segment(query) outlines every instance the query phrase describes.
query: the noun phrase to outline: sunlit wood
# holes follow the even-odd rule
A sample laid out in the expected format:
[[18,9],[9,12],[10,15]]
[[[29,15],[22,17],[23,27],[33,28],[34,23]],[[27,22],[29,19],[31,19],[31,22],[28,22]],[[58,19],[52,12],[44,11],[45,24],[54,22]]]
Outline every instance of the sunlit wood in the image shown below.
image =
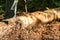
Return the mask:
[[32,25],[37,23],[37,21],[41,21],[39,22],[44,23],[53,22],[51,21],[58,19],[56,18],[60,19],[60,15],[59,17],[60,12],[57,12],[57,11],[53,9],[48,9],[50,10],[46,10],[42,12],[43,11],[38,11],[26,14],[25,14],[22,16],[17,17],[18,23],[22,24],[21,25],[22,28],[23,26],[23,30],[26,26],[27,28],[30,24],[32,27]]

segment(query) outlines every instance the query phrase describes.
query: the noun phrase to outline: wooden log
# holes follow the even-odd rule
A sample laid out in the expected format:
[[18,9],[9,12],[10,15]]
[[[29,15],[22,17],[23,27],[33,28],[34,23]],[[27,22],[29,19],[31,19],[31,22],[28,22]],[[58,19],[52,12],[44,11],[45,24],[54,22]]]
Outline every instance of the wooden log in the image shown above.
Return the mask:
[[54,9],[50,9],[43,11],[47,13],[52,13],[56,15],[59,20],[60,18],[60,8],[56,8]]
[[[34,16],[27,16],[29,17],[23,16],[19,16],[18,18],[17,16],[17,21],[18,23],[21,27],[23,29],[29,26],[31,26],[35,24],[37,20]],[[31,19],[31,17],[32,17],[32,18]]]
[[49,10],[47,10],[43,12],[41,11],[37,11],[30,14],[31,13],[26,14],[22,16],[17,17],[17,21],[20,25],[22,28],[23,29],[31,25],[32,27],[32,25],[37,23],[37,21],[41,21],[43,23],[53,22],[51,21],[58,19],[56,18],[60,18],[59,14],[60,14],[60,13],[57,13],[57,11],[53,10],[47,11]]
[[44,12],[36,11],[38,12],[33,12],[32,15],[33,15],[43,23],[47,23],[52,21],[56,19],[57,19],[57,17],[55,13],[49,13],[51,12],[47,13],[49,12]]

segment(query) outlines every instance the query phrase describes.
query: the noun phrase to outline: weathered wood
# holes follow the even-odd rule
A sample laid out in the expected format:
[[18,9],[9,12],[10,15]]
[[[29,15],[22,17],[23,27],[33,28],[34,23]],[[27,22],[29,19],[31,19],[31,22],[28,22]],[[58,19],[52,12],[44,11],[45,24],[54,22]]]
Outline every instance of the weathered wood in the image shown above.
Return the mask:
[[44,23],[52,22],[53,20],[57,20],[57,18],[60,19],[59,13],[60,15],[60,13],[54,10],[55,11],[51,10],[48,12],[47,10],[43,12],[39,11],[34,12],[29,14],[24,14],[26,15],[17,17],[18,22],[24,30],[25,27],[31,26],[32,26],[32,25],[37,23],[37,21],[41,21],[39,22]]
[[18,26],[19,24],[22,29],[23,29],[29,26],[30,25],[31,26],[35,24],[37,20],[33,15],[32,18],[29,16],[28,17],[24,16],[19,16],[21,17],[17,17]]

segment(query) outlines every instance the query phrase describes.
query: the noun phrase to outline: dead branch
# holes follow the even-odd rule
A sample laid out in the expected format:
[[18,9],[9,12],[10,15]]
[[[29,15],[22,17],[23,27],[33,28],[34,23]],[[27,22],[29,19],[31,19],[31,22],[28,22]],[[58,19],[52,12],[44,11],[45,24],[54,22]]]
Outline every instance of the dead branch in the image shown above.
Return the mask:
[[17,17],[18,24],[19,22],[22,28],[23,26],[23,30],[24,28],[37,23],[38,19],[39,20],[43,23],[53,22],[51,21],[58,19],[56,18],[60,18],[59,13],[60,15],[60,12],[55,11],[57,10],[51,9],[53,10],[49,9],[43,12],[41,11],[37,11],[32,13],[26,14],[23,16],[21,16]]

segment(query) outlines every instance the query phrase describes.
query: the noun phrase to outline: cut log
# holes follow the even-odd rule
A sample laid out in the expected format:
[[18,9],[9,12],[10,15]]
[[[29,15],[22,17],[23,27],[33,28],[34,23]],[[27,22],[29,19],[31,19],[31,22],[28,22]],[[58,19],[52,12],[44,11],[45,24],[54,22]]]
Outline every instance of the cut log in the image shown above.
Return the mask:
[[26,14],[22,16],[17,17],[17,21],[21,28],[22,26],[22,29],[27,28],[25,27],[31,26],[37,23],[37,21],[41,21],[43,23],[53,22],[51,21],[58,19],[56,18],[60,18],[59,14],[60,14],[59,12],[58,14],[55,10],[51,10],[49,11],[47,10],[43,12],[41,11],[37,11],[32,13]]
[[22,28],[23,29],[29,26],[30,24],[31,26],[35,24],[37,20],[34,16],[27,16],[29,17],[23,16],[19,16],[21,17],[17,17],[17,21],[18,23]]
[[45,13],[47,12],[42,12],[38,11],[33,13],[32,14],[43,23],[47,23],[52,21],[56,19],[57,19],[57,17],[55,13],[49,13],[51,12],[47,13],[49,12]]

